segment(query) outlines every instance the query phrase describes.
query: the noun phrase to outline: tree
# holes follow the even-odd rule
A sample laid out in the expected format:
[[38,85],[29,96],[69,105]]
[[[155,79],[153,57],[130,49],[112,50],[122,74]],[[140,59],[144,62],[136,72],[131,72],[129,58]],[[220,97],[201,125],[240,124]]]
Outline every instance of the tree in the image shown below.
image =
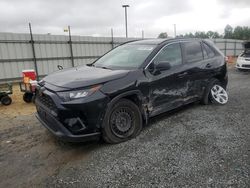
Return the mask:
[[208,31],[206,34],[208,38],[220,38],[220,36],[218,32]]
[[183,36],[186,38],[194,38],[195,37],[193,33],[189,32],[191,33],[187,33]]
[[233,30],[232,26],[231,26],[228,24],[227,24],[224,30],[224,38],[226,39],[233,38]]
[[204,32],[197,31],[197,33],[196,31],[194,35],[195,37],[196,38],[208,38],[207,34]]
[[238,26],[234,28],[232,26],[228,25],[227,24],[224,30],[224,36],[219,34],[219,33],[215,31],[211,31],[211,30],[207,32],[201,31],[197,31],[194,33],[187,33],[184,35],[180,35],[177,37],[192,38],[211,38],[209,39],[216,38],[220,38],[231,39],[246,40],[250,40],[250,27],[244,26]]
[[222,38],[222,37],[218,32],[214,31],[210,31],[206,32],[202,31],[198,31],[194,33],[194,34],[190,32],[191,33],[187,33],[183,36],[184,35],[179,35],[184,37],[187,38],[204,38],[202,39],[211,38]]
[[236,39],[246,40],[250,39],[250,28],[245,26],[245,27],[238,26],[234,29],[233,34],[233,38]]
[[168,36],[167,32],[163,32],[159,34],[158,37],[159,38],[167,38]]

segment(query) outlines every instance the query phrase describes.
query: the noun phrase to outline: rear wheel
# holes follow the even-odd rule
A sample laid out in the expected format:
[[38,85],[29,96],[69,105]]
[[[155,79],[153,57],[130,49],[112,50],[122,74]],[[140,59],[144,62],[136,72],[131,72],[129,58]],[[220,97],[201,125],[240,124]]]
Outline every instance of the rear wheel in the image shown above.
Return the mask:
[[228,100],[228,95],[225,89],[219,80],[218,80],[214,78],[212,79],[211,79],[206,89],[205,90],[204,95],[201,101],[202,104],[214,103],[215,104],[226,104]]
[[1,102],[2,104],[8,106],[6,105],[10,105],[12,102],[12,100],[9,96],[5,96],[1,98]]
[[222,105],[227,103],[228,99],[228,95],[225,89],[218,83],[219,84],[213,84],[215,85],[211,88],[209,97],[212,103],[217,104],[222,104]]
[[139,109],[137,105],[131,101],[126,99],[121,99],[114,105],[111,108],[107,113],[104,120],[103,131],[103,138],[106,142],[111,143],[118,143],[129,140],[130,139],[138,135],[140,132],[142,128],[142,117]]

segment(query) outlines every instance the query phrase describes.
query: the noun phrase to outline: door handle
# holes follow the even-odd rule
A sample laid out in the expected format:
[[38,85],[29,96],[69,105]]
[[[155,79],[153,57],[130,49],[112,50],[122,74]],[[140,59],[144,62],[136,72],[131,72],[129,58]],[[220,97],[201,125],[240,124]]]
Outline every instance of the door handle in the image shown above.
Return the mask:
[[211,68],[212,66],[209,62],[207,65],[206,63],[206,68]]
[[186,74],[187,76],[187,72],[185,72],[178,74],[178,77],[181,78],[185,76]]

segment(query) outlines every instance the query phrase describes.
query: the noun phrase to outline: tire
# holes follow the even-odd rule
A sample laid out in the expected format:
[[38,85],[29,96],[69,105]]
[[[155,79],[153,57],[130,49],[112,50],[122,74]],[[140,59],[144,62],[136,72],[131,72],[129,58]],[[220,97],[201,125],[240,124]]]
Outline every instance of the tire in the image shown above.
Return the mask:
[[34,93],[24,93],[23,98],[23,100],[27,103],[28,103],[32,102],[33,94]]
[[223,86],[219,80],[215,79],[211,79],[210,83],[209,83],[207,88],[206,89],[202,100],[201,101],[202,104],[208,104],[210,103],[222,105],[227,103],[228,99],[228,95],[225,88]]
[[126,141],[135,137],[141,132],[142,126],[142,122],[143,122],[141,113],[137,105],[131,101],[126,99],[121,99],[110,108],[106,113],[103,123],[102,136],[105,142],[114,144]]
[[5,96],[1,98],[1,103],[6,106],[11,104],[12,103],[12,99],[8,96]]
[[214,85],[210,91],[209,97],[210,101],[214,104],[223,105],[227,103],[228,101],[228,95],[226,91],[219,82],[218,83]]

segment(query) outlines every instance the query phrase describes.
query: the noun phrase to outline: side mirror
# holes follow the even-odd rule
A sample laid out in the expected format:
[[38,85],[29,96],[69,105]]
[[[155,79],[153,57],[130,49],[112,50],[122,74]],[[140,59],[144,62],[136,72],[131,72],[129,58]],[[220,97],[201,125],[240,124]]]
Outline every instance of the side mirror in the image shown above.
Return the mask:
[[155,67],[156,70],[159,71],[163,71],[168,70],[172,67],[171,66],[169,62],[161,61],[163,62],[158,62]]

